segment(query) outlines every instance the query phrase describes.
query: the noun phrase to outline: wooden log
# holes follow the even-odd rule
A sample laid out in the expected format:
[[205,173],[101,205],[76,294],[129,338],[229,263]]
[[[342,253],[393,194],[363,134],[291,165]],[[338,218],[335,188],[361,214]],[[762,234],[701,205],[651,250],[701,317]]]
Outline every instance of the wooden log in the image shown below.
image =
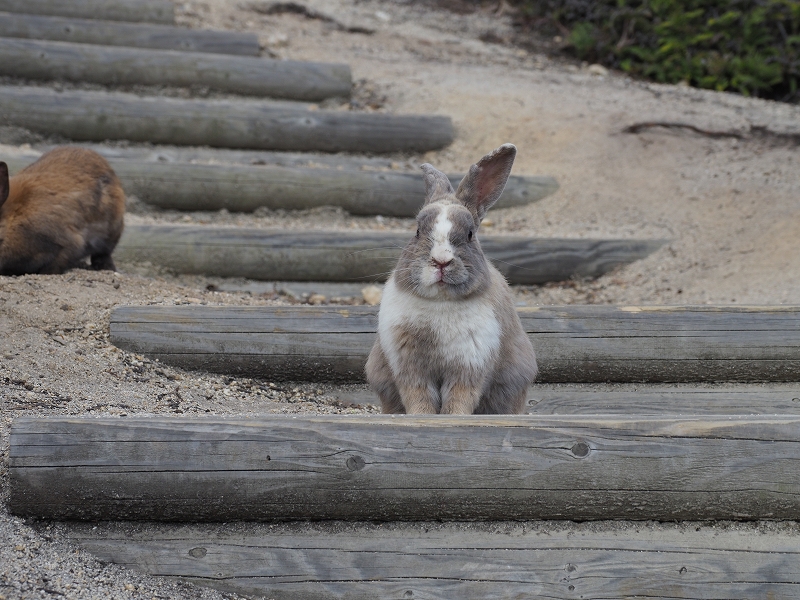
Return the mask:
[[106,85],[201,86],[220,91],[239,94],[307,101],[316,101],[335,96],[349,97],[352,85],[350,70],[347,65],[275,60],[249,57],[167,50],[158,50],[24,39],[0,38],[0,75],[19,77],[28,80],[86,82]]
[[19,516],[58,519],[99,520],[129,519],[176,521],[303,520],[421,520],[632,519],[637,520],[800,519],[800,416],[655,417],[431,416],[279,416],[237,418],[89,418],[61,417],[16,419],[12,426],[9,453],[10,511]]
[[610,523],[562,524],[528,522],[523,524],[408,523],[404,524],[316,524],[176,525],[166,528],[163,524],[74,523],[67,532],[71,540],[102,560],[152,575],[165,576],[251,597],[293,600],[408,598],[481,600],[491,598],[539,599],[610,598],[621,600],[664,598],[691,600],[718,598],[749,600],[760,598],[797,598],[800,594],[800,555],[797,532],[791,527],[761,523],[712,526],[701,524],[650,524]]
[[[776,414],[794,415],[800,410],[800,383],[738,384],[726,383],[707,386],[664,384],[535,384],[528,390],[526,412],[533,415],[584,415],[601,414],[605,416],[624,416],[629,415],[652,416],[688,416]],[[378,397],[365,385],[349,385],[333,390],[328,394],[345,406],[379,406]]]
[[[267,280],[344,281],[382,281],[395,266],[401,250],[409,241],[412,233],[329,231],[290,231],[270,229],[169,225],[128,225],[114,254],[119,262],[148,262],[177,272]],[[507,236],[481,236],[481,245],[486,255],[512,284],[536,284],[578,277],[596,277],[617,267],[645,257],[664,244],[663,240],[615,240],[541,239]]]
[[115,46],[119,46],[249,56],[260,56],[258,36],[253,33],[218,30],[198,30],[159,24],[110,21],[15,13],[0,13],[0,36],[7,38],[20,38]]
[[121,21],[137,21],[167,24],[175,24],[174,5],[170,0],[66,0],[62,1],[46,0],[0,0],[0,11],[31,14],[82,18]]
[[395,115],[386,114],[315,110],[313,105],[284,101],[178,99],[165,97],[140,97],[133,94],[84,91],[57,91],[45,88],[0,86],[0,125],[23,127],[36,132],[60,135],[78,141],[126,140],[168,144],[297,151],[386,153],[427,151],[442,148],[453,141],[454,131],[451,120],[443,116]]
[[[540,382],[629,382],[800,381],[800,307],[644,307],[566,306],[518,308],[521,321],[537,352]],[[120,307],[111,312],[111,342],[124,349],[138,352],[184,368],[288,380],[364,381],[363,367],[376,335],[377,307],[211,307],[204,306],[154,307]]]
[[[309,209],[324,206],[338,206],[352,214],[414,217],[424,200],[424,185],[421,174],[389,171],[363,170],[354,165],[347,169],[313,168],[298,166],[267,165],[261,166],[172,163],[112,158],[111,163],[128,195],[134,195],[146,203],[166,209],[185,210],[228,210],[232,212],[252,211],[260,207],[289,210]],[[555,178],[542,176],[511,176],[495,208],[506,208],[525,205],[544,198],[559,189]],[[15,172],[36,159],[31,158],[6,161]],[[455,174],[450,176],[456,187],[464,174]]]
[[[92,149],[111,160],[141,160],[168,163],[238,164],[255,166],[266,165],[377,170],[388,170],[419,174],[419,163],[410,167],[408,162],[400,163],[394,157],[370,156],[359,154],[340,154],[304,152],[279,152],[259,150],[241,150],[225,148],[191,147],[164,145],[129,145],[122,146],[97,143],[78,143],[78,145]],[[58,146],[50,144],[39,144],[34,146],[36,151],[45,152]]]
[[[122,180],[125,190],[149,204],[166,209],[193,211],[226,209],[232,212],[249,212],[261,207],[272,209],[300,210],[336,205],[353,215],[381,215],[397,217],[415,217],[424,200],[424,184],[420,174],[373,171],[299,167],[185,164],[121,161],[112,161],[113,167]],[[496,208],[508,208],[525,205],[542,199],[559,189],[555,179],[543,176],[531,177],[511,176]],[[454,175],[450,178],[457,184],[464,175]]]

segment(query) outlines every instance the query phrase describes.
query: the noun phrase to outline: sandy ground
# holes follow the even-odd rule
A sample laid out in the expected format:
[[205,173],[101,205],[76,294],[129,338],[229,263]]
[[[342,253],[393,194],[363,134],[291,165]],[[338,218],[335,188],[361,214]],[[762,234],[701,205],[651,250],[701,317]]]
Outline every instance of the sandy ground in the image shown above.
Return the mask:
[[[459,135],[451,148],[423,155],[384,157],[389,168],[410,168],[427,161],[446,171],[462,170],[504,141],[516,144],[519,152],[513,173],[554,175],[562,186],[556,194],[532,206],[491,212],[488,230],[538,236],[664,238],[670,242],[650,257],[594,281],[578,281],[516,290],[519,301],[534,304],[585,303],[668,304],[792,304],[800,291],[800,158],[800,107],[679,87],[648,84],[586,66],[556,61],[501,43],[481,42],[511,38],[509,19],[486,12],[458,15],[404,2],[377,0],[309,0],[306,5],[331,15],[337,23],[291,14],[267,15],[252,9],[265,3],[210,0],[178,4],[179,19],[186,25],[257,31],[268,55],[283,58],[348,62],[358,83],[354,103],[329,103],[322,108],[451,115]],[[69,541],[69,525],[23,521],[8,514],[8,439],[11,420],[22,415],[247,414],[270,412],[365,412],[375,408],[341,400],[343,390],[326,386],[248,380],[181,371],[114,348],[108,341],[109,311],[115,306],[129,304],[274,304],[303,301],[314,287],[298,286],[297,298],[260,284],[171,275],[140,265],[121,265],[118,274],[76,270],[61,276],[0,277],[0,598],[220,598],[233,596],[134,573],[97,561]],[[132,200],[127,223],[177,221],[288,227],[410,229],[411,220],[355,218],[333,209],[296,213],[260,211],[255,216],[220,213],[185,215],[149,209]],[[33,152],[37,144],[57,141],[0,126],[0,152]],[[650,127],[636,134],[622,132],[627,126],[647,122],[681,123],[731,135],[713,138],[683,127]],[[373,34],[347,32],[354,27]]]

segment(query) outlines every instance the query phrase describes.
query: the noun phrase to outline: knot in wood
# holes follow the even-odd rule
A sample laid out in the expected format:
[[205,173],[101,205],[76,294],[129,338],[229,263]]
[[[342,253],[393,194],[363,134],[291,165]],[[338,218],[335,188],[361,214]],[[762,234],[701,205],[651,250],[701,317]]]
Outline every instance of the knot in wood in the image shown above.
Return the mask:
[[356,455],[348,458],[346,462],[346,466],[349,471],[357,471],[363,469],[366,463],[362,457]]
[[589,453],[590,449],[589,445],[586,442],[580,441],[572,445],[571,452],[575,457],[580,458],[586,457]]
[[191,557],[196,558],[204,558],[207,553],[207,549],[203,547],[196,547],[191,549],[188,553]]

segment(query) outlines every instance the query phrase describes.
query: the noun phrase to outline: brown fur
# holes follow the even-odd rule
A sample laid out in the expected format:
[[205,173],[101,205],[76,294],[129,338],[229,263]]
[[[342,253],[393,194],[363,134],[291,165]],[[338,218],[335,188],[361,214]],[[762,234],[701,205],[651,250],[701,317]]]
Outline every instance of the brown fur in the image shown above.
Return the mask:
[[117,176],[105,159],[94,151],[75,147],[62,147],[50,151],[9,180],[6,163],[0,162],[0,275],[17,275],[29,273],[54,274],[79,266],[89,257],[93,269],[115,269],[111,255],[123,231],[125,196]]
[[[421,312],[414,308],[414,316],[380,331],[366,364],[367,379],[381,401],[383,413],[495,414],[524,412],[527,389],[538,373],[535,353],[515,310],[513,296],[502,274],[486,260],[477,237],[478,229],[487,211],[501,195],[512,166],[516,150],[511,144],[502,146],[476,163],[455,191],[445,175],[429,165],[422,166],[427,195],[425,204],[417,217],[418,232],[404,249],[389,282],[405,293],[429,301]],[[430,310],[445,316],[445,323],[457,329],[472,298],[490,306],[500,330],[500,345],[497,351],[486,349],[489,361],[481,368],[463,366],[438,341],[440,334],[427,318]],[[439,263],[434,259],[432,234],[437,217],[445,209],[452,224],[448,237],[454,253],[451,260],[441,268],[441,281],[432,288],[424,270]],[[397,361],[394,370],[386,357],[393,347]],[[415,306],[416,301],[404,300],[402,306]],[[386,335],[391,340],[382,340],[380,335]],[[389,310],[399,315],[395,307]]]

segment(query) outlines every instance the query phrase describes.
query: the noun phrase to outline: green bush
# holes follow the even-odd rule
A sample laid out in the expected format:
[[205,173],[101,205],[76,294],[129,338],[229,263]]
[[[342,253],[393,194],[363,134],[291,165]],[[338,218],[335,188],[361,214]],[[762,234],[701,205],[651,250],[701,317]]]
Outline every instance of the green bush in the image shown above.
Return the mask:
[[557,32],[569,31],[568,47],[578,58],[620,69],[634,75],[666,83],[686,82],[694,86],[711,89],[737,91],[744,94],[795,102],[799,100],[798,85],[800,81],[800,0],[518,0],[519,4],[527,18],[550,23]]

